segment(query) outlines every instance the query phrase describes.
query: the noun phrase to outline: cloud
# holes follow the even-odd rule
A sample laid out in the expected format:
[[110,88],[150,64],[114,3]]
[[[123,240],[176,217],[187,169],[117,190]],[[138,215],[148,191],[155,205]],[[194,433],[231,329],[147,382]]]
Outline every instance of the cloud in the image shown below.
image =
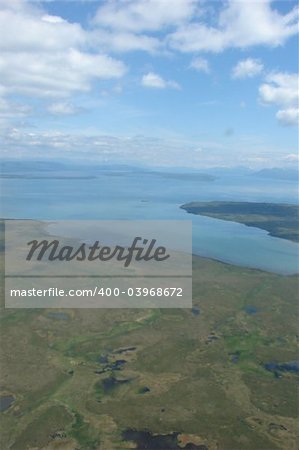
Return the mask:
[[297,105],[298,99],[298,74],[292,73],[285,73],[278,72],[270,74],[266,77],[266,83],[262,84],[259,90],[262,101],[269,104],[275,104],[288,106],[293,105],[293,106]]
[[22,118],[26,117],[30,114],[31,110],[31,107],[27,105],[21,104],[15,102],[11,102],[5,99],[0,97],[0,118],[2,119],[15,118]]
[[108,30],[99,29],[94,31],[91,34],[94,47],[96,44],[108,51],[111,51],[121,53],[132,51],[144,51],[150,53],[157,53],[161,46],[160,40],[155,37],[144,35],[139,35],[126,31],[116,32]]
[[251,78],[259,74],[263,71],[263,64],[259,61],[261,60],[251,58],[247,58],[238,62],[232,71],[232,78],[238,79],[247,78]]
[[5,52],[10,51],[30,52],[49,51],[60,51],[69,47],[75,47],[83,45],[86,41],[87,35],[80,25],[75,23],[70,23],[58,17],[46,15],[41,11],[34,8],[26,10],[11,10],[10,7],[14,2],[7,2],[7,9],[0,9],[0,31],[1,29],[0,49]]
[[282,44],[290,37],[298,33],[298,22],[299,8],[295,7],[285,14],[281,14],[271,6],[271,0],[263,0],[254,3],[254,8],[251,2],[240,0],[228,0],[230,1],[218,4],[218,16],[215,26],[209,26],[202,20],[189,22],[178,27],[178,29],[171,33],[168,38],[169,45],[173,48],[185,52],[197,52],[202,51],[221,52],[228,48],[245,48],[258,45],[264,45],[272,47],[278,46]]
[[[201,160],[201,152],[197,152],[200,145],[175,139],[167,139],[142,136],[134,136],[118,137],[114,136],[59,132],[53,130],[41,131],[35,130],[29,131],[12,128],[1,134],[1,146],[3,150],[3,158],[50,158],[54,159],[62,157],[66,160],[88,163],[102,162],[106,161],[120,163],[131,164],[160,165],[167,167],[172,166],[188,166],[192,167]],[[186,159],[186,152],[189,157]]]
[[[91,23],[94,28],[93,37],[97,41],[105,48],[110,51],[117,52],[144,51],[149,53],[166,52],[164,41],[165,34],[170,29],[172,30],[179,25],[191,19],[198,8],[197,0],[177,0],[171,3],[171,8],[168,1],[154,0],[111,0],[100,5]],[[157,32],[161,32],[160,36]]]
[[160,89],[171,88],[176,89],[180,89],[180,88],[179,84],[174,81],[170,80],[168,81],[164,80],[161,76],[155,73],[151,72],[148,73],[142,77],[141,83],[144,87]]
[[[205,3],[198,0],[177,0],[171,3],[171,8],[168,1],[154,0],[110,0],[99,7],[92,21],[98,39],[109,49],[119,52],[139,50],[154,52],[168,48],[185,52],[198,52],[203,51],[220,52],[230,48],[245,48],[258,45],[264,45],[272,47],[281,45],[290,37],[298,33],[298,21],[299,9],[295,7],[284,14],[278,12],[272,4],[272,0],[261,0],[255,3],[253,8],[252,4],[246,0],[230,0],[223,2],[216,2],[208,7]],[[213,26],[209,25],[211,9],[216,19]]]
[[0,59],[1,82],[8,93],[19,93],[32,96],[51,97],[65,97],[74,92],[85,91],[90,91],[92,81],[96,79],[102,79],[119,78],[124,75],[125,71],[124,64],[106,55],[97,55],[85,53],[71,48],[64,51],[51,53],[29,53],[25,52],[11,53],[1,53]]
[[80,164],[81,162],[94,164],[103,162],[144,165],[148,166],[181,167],[189,167],[193,169],[209,167],[232,167],[240,165],[258,168],[292,165],[296,163],[292,150],[285,148],[283,153],[278,151],[271,145],[255,140],[248,142],[240,140],[234,141],[233,137],[226,145],[222,141],[190,141],[185,139],[171,138],[160,138],[145,136],[128,136],[120,137],[78,132],[58,132],[54,130],[41,131],[34,129],[30,132],[13,127],[1,133],[1,146],[3,158],[62,159]]
[[292,73],[282,73],[278,72],[267,75],[265,82],[259,88],[260,99],[264,104],[275,105],[282,108],[277,112],[276,117],[281,124],[286,125],[294,125],[298,124],[298,105],[299,95],[298,91],[299,81],[298,74]]
[[297,108],[289,108],[284,110],[280,110],[276,113],[276,117],[281,124],[286,126],[290,126],[299,124],[299,109]]
[[291,162],[295,161],[295,162],[299,160],[299,156],[296,152],[296,154],[294,153],[293,153],[286,155],[283,159],[287,160],[287,161]]
[[163,28],[171,27],[172,28],[191,18],[195,11],[196,7],[196,0],[177,0],[172,2],[157,0],[110,0],[99,7],[92,23],[114,30],[137,33],[148,31],[157,31]]
[[209,62],[204,58],[200,57],[196,57],[191,61],[190,68],[192,68],[200,72],[207,73],[211,72],[210,71],[210,69]]
[[71,103],[67,102],[58,102],[50,104],[47,108],[47,110],[50,114],[59,116],[62,115],[73,115],[78,113],[83,110],[82,109],[82,108],[77,107]]
[[1,76],[0,89],[5,93],[17,93],[32,96],[55,97],[65,97],[75,92],[86,91],[90,90],[93,82],[97,80],[122,77],[126,71],[124,63],[100,52],[90,50],[90,34],[78,24],[71,23],[57,16],[50,16],[39,8],[25,2],[12,2],[0,3],[0,66]]

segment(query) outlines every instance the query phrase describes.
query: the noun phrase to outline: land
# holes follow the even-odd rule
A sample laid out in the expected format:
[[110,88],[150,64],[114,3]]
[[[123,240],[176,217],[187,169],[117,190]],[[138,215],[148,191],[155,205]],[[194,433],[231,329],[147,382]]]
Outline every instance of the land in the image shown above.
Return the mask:
[[[134,448],[140,449],[231,450],[298,450],[298,403],[297,398],[298,366],[295,362],[298,358],[297,314],[298,310],[298,276],[282,276],[257,270],[246,269],[199,257],[193,257],[193,309],[62,309],[4,309],[3,278],[1,284],[0,344],[1,356],[0,387],[4,405],[1,415],[1,450],[122,450]],[[4,258],[1,252],[1,268],[3,273]]]
[[250,227],[256,227],[267,231],[271,236],[289,240],[295,242],[299,242],[299,206],[294,205],[271,203],[237,202],[215,201],[211,202],[192,202],[182,205],[181,208],[192,214],[201,215],[223,220],[231,221],[240,223]]

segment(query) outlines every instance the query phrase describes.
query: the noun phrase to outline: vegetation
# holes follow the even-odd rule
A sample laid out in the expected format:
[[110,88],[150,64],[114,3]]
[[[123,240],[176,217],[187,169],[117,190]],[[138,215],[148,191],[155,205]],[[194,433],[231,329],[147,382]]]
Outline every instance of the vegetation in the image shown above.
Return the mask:
[[158,446],[170,441],[170,448],[221,450],[297,450],[296,429],[297,404],[296,389],[299,374],[294,371],[270,372],[264,365],[272,361],[282,363],[297,360],[298,350],[296,345],[298,276],[283,276],[237,267],[194,256],[193,265],[193,296],[196,315],[189,309],[142,310],[138,309],[65,310],[64,320],[60,320],[58,310],[23,310],[1,309],[1,395],[13,395],[16,399],[7,410],[1,413],[1,449],[8,450],[74,450],[141,449],[153,442]]
[[299,242],[299,207],[294,205],[270,203],[237,202],[214,201],[212,202],[193,202],[182,205],[181,208],[192,214],[207,216],[218,219],[237,222],[244,224],[251,227],[256,227],[267,231],[272,236],[297,242]]

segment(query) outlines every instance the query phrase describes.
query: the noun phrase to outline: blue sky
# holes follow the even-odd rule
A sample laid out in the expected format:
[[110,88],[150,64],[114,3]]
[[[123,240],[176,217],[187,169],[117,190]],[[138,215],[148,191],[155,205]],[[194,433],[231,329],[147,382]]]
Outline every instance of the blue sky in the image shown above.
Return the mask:
[[298,2],[286,1],[281,2],[237,0],[224,1],[168,0],[129,0],[41,2],[7,1],[0,0],[0,122],[1,144],[5,158],[36,158],[69,159],[73,161],[134,163],[159,166],[211,167],[216,166],[231,167],[241,165],[254,168],[271,167],[293,167],[297,162],[298,118]]

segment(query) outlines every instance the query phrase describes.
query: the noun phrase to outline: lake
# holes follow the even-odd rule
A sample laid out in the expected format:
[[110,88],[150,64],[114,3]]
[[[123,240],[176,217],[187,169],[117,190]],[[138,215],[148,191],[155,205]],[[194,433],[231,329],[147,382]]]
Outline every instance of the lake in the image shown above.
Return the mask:
[[298,199],[296,181],[266,179],[252,175],[220,175],[214,180],[203,180],[193,175],[167,174],[151,172],[138,172],[127,170],[88,171],[83,169],[79,178],[67,171],[60,171],[58,176],[47,173],[46,178],[43,172],[24,178],[7,176],[2,179],[2,217],[6,218],[58,220],[73,219],[136,220],[187,219],[193,222],[193,253],[199,255],[242,266],[251,267],[284,274],[292,274],[298,272],[299,244],[269,236],[266,231],[236,223],[188,214],[179,206],[192,201],[210,201],[214,200],[289,203],[297,203]]

